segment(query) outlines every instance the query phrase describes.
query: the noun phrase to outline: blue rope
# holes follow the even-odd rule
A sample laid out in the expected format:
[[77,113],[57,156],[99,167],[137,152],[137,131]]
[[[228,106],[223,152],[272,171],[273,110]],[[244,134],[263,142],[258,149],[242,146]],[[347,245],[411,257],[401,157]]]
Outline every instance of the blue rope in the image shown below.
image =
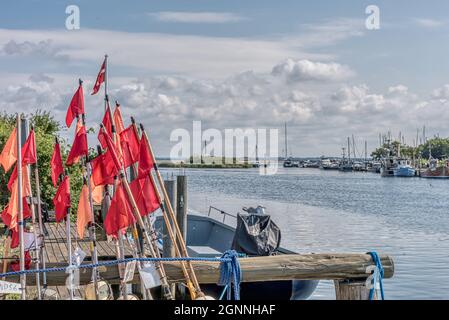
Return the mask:
[[385,300],[384,294],[383,285],[382,281],[384,276],[384,269],[378,255],[375,251],[371,251],[373,252],[368,252],[371,256],[376,267],[375,271],[374,271],[372,287],[370,290],[369,295],[369,300],[373,300],[375,291],[376,291],[376,286],[378,280],[380,288],[381,296],[382,300]]
[[[114,260],[107,261],[101,262],[94,264],[86,264],[78,266],[72,266],[72,269],[91,269],[96,268],[102,266],[107,266],[131,262],[131,261],[154,262],[166,262],[189,261],[199,261],[212,262],[231,263],[235,263],[236,257],[234,258],[230,257],[230,258],[223,257],[219,258],[205,257],[168,257],[164,258],[130,258]],[[66,271],[69,266],[69,265],[63,267],[57,267],[37,270],[33,269],[20,271],[13,271],[0,274],[0,278],[5,277],[18,275],[25,274],[42,273],[59,272]]]
[[221,299],[224,295],[225,291],[227,291],[227,300],[231,300],[231,291],[233,286],[234,298],[236,300],[240,300],[240,292],[241,272],[240,265],[238,259],[239,254],[234,250],[227,250],[220,259],[222,260],[220,266],[220,277],[218,285],[225,286]]

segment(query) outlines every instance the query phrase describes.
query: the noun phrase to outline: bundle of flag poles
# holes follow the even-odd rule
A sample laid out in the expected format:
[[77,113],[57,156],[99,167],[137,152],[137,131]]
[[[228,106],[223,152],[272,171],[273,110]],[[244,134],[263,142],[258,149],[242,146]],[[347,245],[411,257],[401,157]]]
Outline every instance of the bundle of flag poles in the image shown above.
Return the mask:
[[[123,259],[125,241],[129,244],[135,257],[160,257],[156,234],[148,216],[158,210],[162,212],[164,223],[174,247],[177,257],[187,257],[187,249],[156,162],[151,144],[143,125],[137,126],[132,116],[130,124],[125,127],[119,103],[115,103],[114,112],[110,107],[108,93],[108,56],[106,55],[100,69],[91,94],[96,95],[104,85],[104,114],[98,134],[97,154],[93,158],[93,151],[89,152],[86,125],[86,115],[84,101],[83,84],[81,80],[70,102],[65,119],[66,124],[69,129],[75,120],[74,139],[64,165],[58,138],[56,138],[50,165],[52,182],[57,189],[53,202],[56,222],[65,222],[68,252],[67,261],[70,268],[74,263],[71,234],[71,194],[70,180],[67,169],[76,165],[81,166],[83,174],[83,184],[79,198],[76,219],[76,230],[78,238],[83,239],[87,228],[90,244],[92,263],[98,263],[95,227],[97,223],[93,211],[94,204],[101,204],[106,213],[104,220],[104,229],[109,238],[116,243],[117,259]],[[39,181],[34,130],[31,129],[26,142],[22,145],[20,139],[20,115],[17,115],[17,124],[10,136],[0,156],[0,163],[7,172],[16,163],[8,185],[11,195],[9,202],[2,214],[2,219],[10,231],[9,243],[11,248],[20,247],[20,262],[18,266],[10,265],[20,271],[30,267],[30,250],[34,255],[35,268],[45,267],[45,260],[42,253],[44,249],[42,217],[40,206]],[[204,298],[190,261],[180,261],[186,285],[192,299],[200,299]],[[174,295],[168,282],[162,263],[155,262],[154,267],[160,279],[164,299],[173,299]],[[33,247],[26,246],[24,219],[31,220],[35,239]],[[32,200],[30,170],[31,165],[35,165],[35,176],[38,208],[36,214]],[[100,299],[99,285],[100,277],[95,267],[92,271],[92,299]],[[125,265],[118,265],[121,282],[121,299],[127,299],[129,293],[124,279]],[[70,274],[68,288],[71,300],[75,298],[72,272]],[[22,299],[26,299],[26,278],[21,274]],[[143,289],[143,299],[153,299],[148,287]],[[37,276],[38,298],[42,298],[39,279]],[[146,266],[142,264],[137,264],[139,271]],[[43,283],[46,288],[45,273]],[[127,236],[129,230],[131,238]]]

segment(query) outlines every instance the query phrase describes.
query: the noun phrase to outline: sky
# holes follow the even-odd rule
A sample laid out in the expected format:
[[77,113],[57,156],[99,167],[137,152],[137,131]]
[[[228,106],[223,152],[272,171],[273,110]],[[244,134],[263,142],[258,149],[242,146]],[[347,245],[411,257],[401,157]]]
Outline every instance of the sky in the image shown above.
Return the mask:
[[[108,81],[110,100],[119,100],[126,123],[132,114],[148,128],[157,156],[167,156],[175,143],[169,139],[171,134],[178,127],[192,131],[192,121],[202,121],[202,129],[251,128],[280,128],[279,153],[283,153],[283,125],[287,122],[289,153],[295,156],[339,156],[348,136],[354,136],[360,152],[366,139],[370,150],[378,146],[379,134],[390,131],[395,138],[401,132],[407,143],[413,144],[418,130],[425,125],[427,136],[449,136],[449,38],[449,3],[445,1],[264,1],[215,1],[209,0],[181,1],[29,1],[17,0],[1,4],[0,17],[0,111],[28,113],[38,109],[50,110],[57,120],[63,122],[68,105],[80,78],[84,80],[87,125],[96,129],[103,116],[103,98],[101,94],[90,96],[92,87],[105,53],[109,54]],[[66,28],[66,8],[70,5],[77,5],[80,12],[80,29],[71,31]],[[364,25],[368,15],[364,11],[368,5],[378,5],[380,29],[370,30]],[[74,130],[65,128],[61,134],[70,140]]]

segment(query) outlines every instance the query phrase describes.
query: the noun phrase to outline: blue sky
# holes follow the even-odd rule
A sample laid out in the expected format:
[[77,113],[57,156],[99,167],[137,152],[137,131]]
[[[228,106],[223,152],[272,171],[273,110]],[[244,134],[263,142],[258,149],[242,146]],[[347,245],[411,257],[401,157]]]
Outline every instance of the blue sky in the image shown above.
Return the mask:
[[[410,144],[416,128],[426,125],[431,133],[449,135],[445,125],[449,119],[446,102],[449,97],[449,66],[448,59],[449,3],[444,1],[152,1],[14,1],[2,5],[0,12],[0,93],[6,98],[1,108],[8,111],[20,109],[31,110],[37,105],[50,109],[61,119],[78,77],[85,79],[86,86],[91,86],[104,53],[110,54],[111,93],[122,102],[129,112],[140,112],[161,141],[167,141],[171,132],[164,123],[170,121],[174,126],[190,128],[192,120],[202,120],[207,126],[221,128],[233,126],[281,126],[285,120],[292,127],[290,141],[294,153],[300,155],[338,154],[346,136],[354,133],[360,140],[367,139],[374,148],[378,133],[388,131],[408,133]],[[65,7],[75,3],[80,9],[81,29],[76,31],[65,30]],[[365,7],[375,3],[380,9],[380,30],[367,30],[364,25],[366,17]],[[92,127],[101,117],[100,108],[93,108],[90,119]],[[94,106],[101,105],[101,99],[86,96],[86,102]],[[168,153],[167,143],[160,143],[161,153]]]

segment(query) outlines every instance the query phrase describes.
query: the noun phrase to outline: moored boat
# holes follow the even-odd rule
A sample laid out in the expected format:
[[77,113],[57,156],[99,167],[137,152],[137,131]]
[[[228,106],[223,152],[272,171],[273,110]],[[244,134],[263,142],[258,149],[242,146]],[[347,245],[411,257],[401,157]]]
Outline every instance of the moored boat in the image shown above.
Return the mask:
[[397,159],[397,164],[393,171],[394,176],[399,177],[414,177],[415,175],[416,170],[410,165],[410,161],[406,159]]
[[[186,241],[188,253],[192,257],[220,257],[225,251],[236,247],[239,238],[247,239],[255,234],[245,234],[246,227],[251,229],[251,225],[236,229],[224,222],[227,215],[240,220],[239,216],[229,214],[217,208],[210,207],[223,214],[223,222],[218,221],[208,216],[202,215],[189,210],[187,217],[187,234]],[[240,300],[303,300],[309,298],[314,291],[319,281],[305,280],[284,280],[280,281],[246,282],[240,283]],[[213,284],[201,284],[202,291],[207,295],[218,299],[223,291],[223,287]],[[251,208],[247,209],[248,214],[245,214],[250,221],[256,221],[261,217],[266,221],[270,221],[269,215],[265,215],[263,211],[256,213],[253,211],[263,207],[258,207],[257,209]],[[276,255],[283,254],[294,254],[295,252],[278,246],[272,254]],[[155,221],[155,229],[160,233],[162,229],[163,221],[162,217],[158,216]],[[257,226],[262,225],[266,226],[268,223],[256,223]],[[273,240],[272,233],[270,235],[268,242]],[[242,251],[243,246],[237,246],[241,249],[238,252]],[[245,241],[245,247],[249,244]],[[255,254],[246,254],[252,256]]]
[[422,171],[421,170],[420,176],[423,178],[440,178],[445,179],[449,178],[449,168],[447,160],[444,165],[438,165],[438,160],[433,158],[429,160],[429,166],[426,170]]

